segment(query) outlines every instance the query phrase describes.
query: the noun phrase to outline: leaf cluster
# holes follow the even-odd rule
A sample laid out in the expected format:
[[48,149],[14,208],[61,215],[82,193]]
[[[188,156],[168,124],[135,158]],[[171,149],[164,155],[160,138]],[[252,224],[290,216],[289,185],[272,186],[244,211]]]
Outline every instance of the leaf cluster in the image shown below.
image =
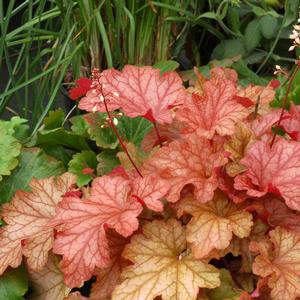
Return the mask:
[[[34,136],[29,136],[25,119],[16,118],[0,123],[0,127],[4,134],[4,163],[0,162],[1,175],[0,192],[2,225],[0,229],[0,299],[42,299],[70,300],[74,299],[151,300],[155,299],[218,300],[273,299],[295,300],[300,296],[300,254],[300,235],[299,230],[300,212],[300,134],[299,106],[292,102],[289,110],[284,110],[280,135],[273,136],[282,109],[270,107],[276,93],[273,80],[264,86],[250,84],[245,87],[240,86],[236,70],[218,66],[210,69],[208,77],[196,71],[196,79],[190,79],[190,87],[184,88],[182,78],[171,69],[177,66],[170,64],[158,68],[127,65],[122,71],[108,69],[99,74],[93,86],[79,102],[78,106],[88,112],[68,120],[61,109],[51,112]],[[17,153],[8,149],[16,142]],[[31,288],[27,292],[28,280]]]

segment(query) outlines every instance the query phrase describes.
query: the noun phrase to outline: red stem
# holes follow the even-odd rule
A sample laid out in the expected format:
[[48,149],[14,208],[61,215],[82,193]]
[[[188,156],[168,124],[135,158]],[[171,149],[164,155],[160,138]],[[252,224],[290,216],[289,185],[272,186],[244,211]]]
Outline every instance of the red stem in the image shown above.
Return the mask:
[[155,131],[159,142],[160,147],[161,147],[163,146],[162,141],[161,135],[160,135],[158,127],[156,121],[154,120],[153,122]]
[[270,144],[270,148],[272,148],[274,144],[276,136],[278,132],[281,122],[283,118],[284,111],[286,106],[289,92],[290,92],[291,86],[294,80],[296,75],[300,68],[300,63],[298,60],[297,62],[297,66],[293,73],[292,74],[289,80],[288,86],[287,88],[283,102],[281,113],[279,119],[275,128],[272,140]]
[[110,125],[112,128],[123,150],[127,156],[134,168],[141,178],[143,178],[143,176],[141,173],[133,160],[130,155],[125,144],[124,144],[122,139],[114,123],[110,113],[108,109],[105,97],[103,95],[103,101],[106,111],[106,112],[108,116]]

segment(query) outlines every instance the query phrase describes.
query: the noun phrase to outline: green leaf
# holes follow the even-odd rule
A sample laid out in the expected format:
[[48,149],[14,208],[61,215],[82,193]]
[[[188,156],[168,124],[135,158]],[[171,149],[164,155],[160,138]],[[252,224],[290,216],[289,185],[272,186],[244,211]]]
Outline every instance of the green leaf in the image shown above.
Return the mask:
[[238,39],[233,39],[229,40],[225,40],[220,42],[214,49],[212,54],[212,58],[215,59],[221,60],[225,58],[229,58],[240,55],[243,56],[246,54],[246,50],[242,41]]
[[44,129],[49,130],[57,128],[62,126],[65,116],[65,115],[64,111],[60,108],[54,111],[50,111],[48,116],[44,119]]
[[0,203],[9,202],[15,193],[19,189],[24,190],[28,190],[28,184],[33,177],[40,179],[55,175],[58,175],[64,172],[64,168],[61,162],[59,162],[55,159],[45,154],[44,151],[38,148],[23,148],[19,160],[20,158],[19,166],[12,172],[11,176],[4,178],[0,184]]
[[38,146],[42,148],[51,145],[58,145],[77,150],[88,150],[90,149],[84,137],[81,136],[71,131],[68,131],[61,127],[55,129],[47,130],[43,129],[39,130],[33,138],[27,145],[30,146]]
[[11,118],[10,121],[6,121],[0,120],[0,127],[6,129],[7,133],[11,135],[14,135],[16,129],[23,124],[29,122],[25,119],[19,117],[19,116],[15,116]]
[[83,115],[79,115],[71,118],[69,120],[71,123],[72,124],[71,129],[73,132],[84,137],[88,137],[88,129],[89,127],[86,121],[85,120]]
[[298,18],[299,10],[299,0],[286,0],[285,3],[285,11],[284,18],[282,26],[285,27],[289,26],[291,24]]
[[239,61],[234,63],[232,67],[236,70],[240,77],[240,79],[244,79],[248,82],[246,83],[252,83],[258,85],[266,85],[268,82],[269,81],[259,76],[254,72],[250,69],[249,69],[247,65],[243,60],[239,60]]
[[71,156],[70,152],[73,152],[67,149],[62,146],[54,145],[46,145],[48,146],[43,149],[45,152],[45,153],[53,157],[64,164],[65,167],[67,167],[69,162],[72,158],[72,154]]
[[26,292],[28,288],[28,281],[26,272],[24,268],[25,267],[20,267],[17,269],[8,269],[0,278],[0,300],[21,300],[25,298],[23,297]]
[[275,17],[282,17],[281,15],[274,10],[273,9],[269,10],[265,10],[262,8],[258,6],[256,6],[252,4],[251,7],[252,5],[252,10],[254,14],[260,17],[263,16],[269,15]]
[[231,30],[236,33],[239,34],[240,34],[240,19],[239,10],[235,7],[229,7],[227,15],[227,20],[230,25]]
[[160,69],[160,75],[164,74],[166,72],[170,71],[174,71],[179,67],[179,63],[173,60],[165,60],[167,61],[162,61],[158,62],[152,66],[154,67],[152,68]]
[[10,175],[12,170],[18,165],[18,160],[17,158],[20,154],[22,146],[20,142],[13,136],[12,137],[10,129],[4,128],[0,124],[0,138],[1,136],[0,143],[0,181],[3,179],[2,175]]
[[140,146],[142,141],[144,137],[150,130],[153,126],[151,122],[146,119],[141,117],[131,118],[126,116],[122,116],[119,120],[117,127],[121,135],[125,140],[125,141],[129,143],[130,142],[136,145],[136,146]]
[[260,28],[261,28],[260,20],[259,19],[255,19],[248,23],[248,24],[245,30],[244,36],[244,40],[246,48],[249,52],[251,51],[259,45],[261,40],[262,36]]
[[97,174],[98,176],[102,176],[109,173],[116,167],[120,165],[120,162],[117,156],[116,157],[117,152],[114,150],[105,150],[98,154],[97,157],[98,164],[97,167]]
[[96,154],[94,152],[90,151],[83,151],[80,153],[74,154],[72,160],[70,160],[69,165],[69,171],[74,174],[77,175],[77,183],[78,187],[81,187],[87,184],[91,181],[93,177],[92,174],[84,174],[84,169],[88,168],[92,169],[92,173],[96,170],[97,164]]
[[[90,138],[96,142],[97,146],[106,149],[116,149],[119,143],[117,138],[113,130],[109,126],[107,120],[107,114],[98,112],[96,113],[88,113],[83,117],[88,127],[88,131]],[[126,116],[117,116],[119,117],[114,117],[115,125],[120,135],[125,142],[131,142],[138,146],[140,146],[142,140],[145,135],[153,126],[151,122],[146,119],[139,117],[134,118],[130,118]]]
[[279,23],[277,18],[274,17],[269,15],[265,15],[267,16],[263,16],[260,21],[261,28],[261,32],[264,37],[268,39],[274,38],[277,35]]
[[241,292],[234,288],[233,280],[229,271],[225,269],[221,269],[220,272],[221,286],[214,289],[208,291],[209,299],[212,300],[239,300],[240,298]]
[[91,113],[84,115],[84,118],[88,125],[88,133],[91,139],[97,143],[95,144],[99,147],[107,149],[115,149],[118,145],[119,143],[117,138],[115,134],[111,128],[110,128],[106,119],[108,114],[104,113],[96,112],[98,113]]

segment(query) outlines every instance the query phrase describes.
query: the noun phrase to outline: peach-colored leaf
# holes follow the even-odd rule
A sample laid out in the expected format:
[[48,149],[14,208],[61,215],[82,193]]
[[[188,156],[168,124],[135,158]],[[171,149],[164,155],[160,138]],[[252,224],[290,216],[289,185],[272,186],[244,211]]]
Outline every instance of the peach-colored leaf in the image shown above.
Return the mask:
[[266,143],[262,141],[257,142],[250,147],[246,155],[240,162],[248,168],[246,172],[236,177],[234,187],[240,190],[247,190],[248,196],[260,197],[264,195],[269,191],[271,192],[280,193],[289,207],[293,209],[300,210],[300,166],[299,162],[300,158],[300,144],[297,142],[287,141],[277,136],[277,140],[272,148]]
[[110,256],[111,260],[108,266],[100,269],[96,269],[95,275],[97,276],[96,282],[92,285],[92,289],[90,295],[90,300],[102,300],[106,299],[110,297],[116,285],[120,283],[120,277],[122,269],[128,265],[128,261],[124,259],[121,255],[125,245],[127,244],[129,240],[122,237],[114,232],[115,231],[109,230],[107,234]]
[[61,267],[65,275],[65,281],[69,287],[81,286],[82,282],[89,279],[93,274],[95,267],[106,267],[110,262],[108,244],[105,232],[105,228],[109,227],[114,229],[120,234],[126,237],[130,235],[137,229],[139,224],[137,218],[142,210],[142,205],[130,196],[131,185],[129,181],[119,176],[114,177],[104,176],[94,179],[90,193],[83,199],[77,196],[65,197],[59,204],[54,222],[58,227],[53,249],[55,253],[63,255]]
[[39,272],[29,269],[29,276],[32,287],[33,292],[28,299],[32,300],[63,300],[69,294],[70,290],[65,284],[63,278],[63,274],[59,268],[59,259],[56,255],[50,254],[47,263]]
[[258,242],[252,242],[252,249],[258,250],[260,254],[255,259],[253,266],[253,272],[262,277],[269,277],[268,282],[269,287],[272,289],[271,294],[271,300],[294,300],[300,296],[300,235],[294,232],[278,227],[269,233],[272,245]]
[[142,178],[138,178],[133,181],[133,188],[132,193],[133,197],[137,197],[139,199],[150,209],[157,211],[163,211],[163,205],[160,200],[166,195],[170,188],[170,185],[168,181],[160,178],[154,174]]
[[229,175],[233,177],[242,172],[246,170],[244,166],[240,163],[240,159],[244,157],[245,152],[247,148],[254,140],[254,133],[245,125],[241,122],[237,123],[235,129],[235,133],[231,137],[224,145],[225,150],[230,153],[230,157],[231,161],[226,165],[226,170]]
[[[18,257],[14,255],[14,259],[20,263],[22,252],[28,259],[30,269],[39,270],[47,263],[48,251],[52,248],[53,230],[47,223],[55,216],[55,209],[57,204],[61,199],[62,195],[66,193],[76,182],[76,177],[69,173],[66,173],[57,178],[53,177],[39,180],[33,179],[30,184],[31,192],[27,192],[18,190],[11,202],[3,205],[1,215],[6,224],[3,230],[0,234],[0,244],[2,247],[1,271],[5,270],[7,266],[16,267],[16,263],[12,261],[13,257],[12,253],[18,253]],[[8,240],[13,244],[16,245],[16,249],[11,253],[11,247]],[[21,240],[23,247],[22,251],[20,251]]]
[[168,181],[171,186],[170,190],[166,198],[171,202],[175,202],[179,199],[180,193],[184,186],[188,184],[193,184],[195,187],[195,194],[199,202],[206,202],[212,199],[214,190],[216,189],[218,184],[215,173],[214,168],[225,164],[227,160],[220,152],[215,152],[213,147],[209,141],[195,133],[188,136],[185,140],[179,141],[175,141],[157,151],[150,159],[145,162],[144,167],[145,174],[157,174],[162,178]]
[[118,103],[126,115],[130,117],[144,116],[151,120],[154,120],[160,123],[171,123],[173,118],[170,109],[172,107],[182,104],[186,96],[186,92],[182,84],[182,80],[176,72],[166,72],[162,75],[160,75],[160,70],[147,66],[141,67],[130,65],[126,65],[121,72],[114,69],[107,70],[102,73],[102,82],[104,86],[104,90],[112,96],[111,103]]
[[210,265],[194,258],[187,247],[184,228],[177,220],[171,219],[166,222],[160,221],[154,221],[143,226],[143,234],[133,236],[130,244],[126,246],[123,253],[124,257],[133,262],[133,265],[126,268],[122,274],[123,281],[120,285],[116,287],[113,293],[112,300],[151,300],[160,295],[165,299],[196,300],[199,288],[213,288],[220,285],[219,275],[217,269]]
[[69,297],[64,298],[64,300],[87,300],[90,298],[85,297],[80,294],[81,293],[77,291],[72,293],[71,293],[67,296]]
[[183,211],[189,213],[193,216],[191,220],[187,225],[187,241],[192,243],[192,250],[196,258],[204,258],[214,249],[222,250],[228,247],[234,234],[240,238],[243,238],[249,236],[253,223],[251,214],[245,211],[241,205],[237,205],[227,199],[227,197],[220,191],[216,191],[215,194],[214,199],[204,204],[201,204],[192,197],[186,197],[179,202],[179,208]]
[[201,96],[194,94],[186,100],[184,105],[177,111],[176,116],[178,120],[183,122],[186,124],[185,133],[190,133],[196,131],[203,136],[207,138],[212,138],[215,133],[223,136],[233,134],[235,125],[238,121],[242,121],[248,114],[247,109],[237,102],[234,96],[237,91],[235,82],[226,78],[225,76],[213,76],[210,80],[206,81],[203,86],[204,92]]

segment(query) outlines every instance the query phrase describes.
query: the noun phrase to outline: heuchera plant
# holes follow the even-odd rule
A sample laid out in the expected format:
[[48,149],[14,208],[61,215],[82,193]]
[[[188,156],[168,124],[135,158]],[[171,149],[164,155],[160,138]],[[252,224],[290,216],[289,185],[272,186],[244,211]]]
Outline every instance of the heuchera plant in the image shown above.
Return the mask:
[[[91,168],[83,168],[82,172],[92,182],[79,188],[76,184],[76,176],[70,173],[39,180],[33,179],[30,184],[31,191],[17,191],[12,201],[4,205],[1,214],[5,224],[0,231],[0,273],[4,272],[9,266],[15,268],[20,265],[24,256],[35,299],[88,299],[70,289],[82,286],[85,281],[94,278],[89,299],[136,300],[191,300],[258,299],[293,300],[300,296],[300,116],[299,108],[293,104],[289,111],[270,108],[269,103],[274,99],[277,82],[272,81],[266,87],[250,85],[244,88],[239,86],[236,71],[226,68],[212,68],[209,79],[200,74],[194,87],[185,88],[179,75],[172,71],[163,73],[149,66],[141,67],[127,65],[121,72],[114,69],[102,71],[94,70],[91,79],[80,79],[70,95],[75,99],[80,96],[79,108],[92,113],[106,113],[107,126],[112,128],[123,151],[119,156],[121,164],[105,176],[95,177]],[[128,142],[117,126],[119,114],[132,118],[140,116],[149,120],[154,126],[144,137],[140,149]]]

